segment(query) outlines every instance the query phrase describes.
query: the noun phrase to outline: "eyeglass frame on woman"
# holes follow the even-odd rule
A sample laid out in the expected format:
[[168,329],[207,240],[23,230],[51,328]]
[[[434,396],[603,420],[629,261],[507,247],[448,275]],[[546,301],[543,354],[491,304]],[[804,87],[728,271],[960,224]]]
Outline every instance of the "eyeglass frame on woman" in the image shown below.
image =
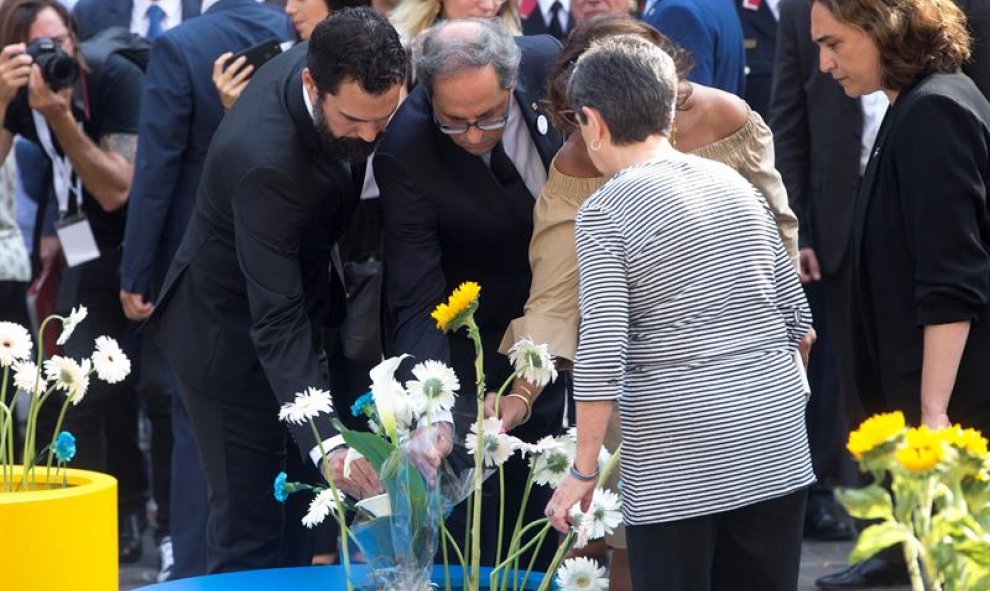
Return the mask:
[[509,100],[506,105],[505,114],[501,117],[489,119],[485,119],[469,122],[453,124],[442,123],[438,120],[435,109],[433,113],[433,119],[439,130],[446,135],[462,135],[466,133],[473,127],[477,128],[480,132],[486,132],[495,131],[506,127],[511,107],[512,98],[510,94]]

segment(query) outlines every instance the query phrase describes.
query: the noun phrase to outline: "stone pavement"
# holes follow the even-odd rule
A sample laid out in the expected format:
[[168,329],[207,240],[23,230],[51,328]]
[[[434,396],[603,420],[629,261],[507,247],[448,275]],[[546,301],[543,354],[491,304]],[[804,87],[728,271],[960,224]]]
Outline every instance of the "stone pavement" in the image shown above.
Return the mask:
[[[851,548],[851,543],[814,542],[806,541],[802,549],[802,563],[798,591],[811,591],[815,589],[813,581],[822,575],[838,571],[845,566],[848,553]],[[120,580],[120,591],[127,591],[152,584],[156,573],[157,551],[153,544],[149,533],[145,541],[145,550],[143,559],[140,563],[132,565],[121,565]],[[909,591],[909,587],[887,587],[886,591]]]

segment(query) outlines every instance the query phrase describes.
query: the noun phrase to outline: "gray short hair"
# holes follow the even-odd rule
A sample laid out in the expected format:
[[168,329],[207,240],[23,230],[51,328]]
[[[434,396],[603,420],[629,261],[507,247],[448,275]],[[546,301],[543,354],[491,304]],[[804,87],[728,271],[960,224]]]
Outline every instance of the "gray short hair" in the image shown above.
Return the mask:
[[645,140],[648,136],[656,134],[669,135],[673,119],[678,83],[676,67],[671,57],[660,48],[640,38],[627,35],[619,35],[598,40],[579,58],[569,82],[568,101],[583,122],[582,107],[590,107],[599,111],[609,130],[614,145],[626,145]]
[[[512,88],[516,83],[521,55],[513,37],[498,19],[468,19],[464,21],[441,21],[426,31],[416,40],[413,51],[417,82],[425,86],[428,93],[432,95],[434,83],[439,79],[457,75],[465,71],[490,66],[494,66],[502,89]],[[447,30],[452,28],[463,29],[470,23],[475,31],[459,30]]]

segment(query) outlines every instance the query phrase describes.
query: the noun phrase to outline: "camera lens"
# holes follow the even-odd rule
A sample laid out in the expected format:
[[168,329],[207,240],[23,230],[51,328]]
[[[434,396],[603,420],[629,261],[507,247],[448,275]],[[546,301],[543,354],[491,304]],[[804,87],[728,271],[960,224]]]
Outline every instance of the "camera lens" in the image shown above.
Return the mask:
[[49,38],[39,38],[28,45],[26,49],[27,53],[32,56],[41,71],[43,77],[50,88],[56,91],[74,84],[79,74],[79,67],[76,61]]

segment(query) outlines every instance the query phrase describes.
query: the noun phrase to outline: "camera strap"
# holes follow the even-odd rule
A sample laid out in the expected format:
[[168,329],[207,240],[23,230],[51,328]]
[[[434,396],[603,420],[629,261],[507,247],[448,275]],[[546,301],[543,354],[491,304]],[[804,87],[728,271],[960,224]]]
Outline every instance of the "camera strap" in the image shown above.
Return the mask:
[[68,156],[59,155],[55,148],[52,138],[52,134],[46,120],[37,111],[31,110],[32,116],[40,144],[52,163],[53,187],[60,214],[64,216],[68,212],[70,195],[74,194],[76,199],[77,211],[81,212],[83,195],[81,181],[74,171]]

